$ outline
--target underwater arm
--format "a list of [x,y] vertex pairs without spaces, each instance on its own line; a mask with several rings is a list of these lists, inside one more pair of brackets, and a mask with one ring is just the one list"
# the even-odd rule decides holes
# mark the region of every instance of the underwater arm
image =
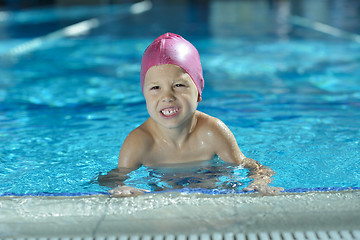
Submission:
[[115,188],[119,186],[123,186],[124,185],[124,181],[128,178],[127,175],[129,173],[133,170],[132,169],[124,168],[115,168],[110,171],[105,175],[99,175],[98,177],[98,181],[99,185],[108,187],[113,188]]
[[217,148],[216,153],[222,160],[228,162],[243,166],[243,167],[248,169],[250,171],[248,177],[254,181],[247,187],[243,191],[251,191],[255,190],[262,194],[267,195],[272,195],[277,194],[284,189],[282,188],[268,186],[272,181],[271,177],[276,173],[268,167],[261,164],[259,162],[247,157],[243,154],[239,148],[235,138],[231,131],[225,124],[218,120],[217,123],[217,127],[215,133],[217,135],[216,148]]
[[107,175],[99,177],[98,182],[102,185],[107,186],[113,188],[108,192],[114,197],[121,197],[134,196],[142,194],[149,191],[148,190],[135,188],[130,186],[126,186],[124,183],[127,178],[129,173],[139,168],[142,164],[141,159],[144,159],[148,147],[147,143],[144,141],[144,137],[140,131],[133,130],[128,136],[125,140],[122,146],[119,154],[118,165],[116,169],[114,169],[107,173]]
[[117,168],[110,171],[105,175],[101,175],[98,177],[98,181],[101,186],[106,186],[112,188],[109,192],[110,193],[112,197],[119,197],[136,196],[142,194],[148,190],[142,189],[138,189],[130,186],[126,186],[124,182],[128,177],[127,174],[137,169],[121,168]]
[[253,180],[251,184],[247,187],[242,190],[247,191],[256,191],[264,195],[277,195],[279,192],[285,190],[281,187],[272,187],[268,185],[273,181],[271,177],[275,175],[276,173],[268,167],[263,165],[256,161],[250,158],[246,158],[245,157],[243,166],[248,169],[249,169],[250,173],[249,171],[248,177]]

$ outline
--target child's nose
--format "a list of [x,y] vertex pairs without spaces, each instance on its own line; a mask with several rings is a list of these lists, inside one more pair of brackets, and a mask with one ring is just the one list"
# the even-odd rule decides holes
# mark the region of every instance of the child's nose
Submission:
[[162,101],[167,102],[171,102],[175,100],[175,98],[173,92],[170,90],[166,91],[165,90],[162,97]]

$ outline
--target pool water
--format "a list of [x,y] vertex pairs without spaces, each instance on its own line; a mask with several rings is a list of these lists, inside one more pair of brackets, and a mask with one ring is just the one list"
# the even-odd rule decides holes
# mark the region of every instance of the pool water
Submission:
[[[198,48],[204,69],[205,87],[198,109],[223,120],[233,132],[244,154],[270,167],[277,173],[272,185],[282,187],[289,191],[295,189],[360,188],[360,44],[352,41],[310,34],[306,37],[290,36],[286,39],[267,35],[255,36],[230,34],[219,37],[204,31],[198,34],[175,27],[160,27],[150,32],[135,29],[137,23],[129,20],[119,24],[117,32],[108,31],[110,27],[105,24],[83,35],[63,37],[42,42],[41,46],[19,54],[9,54],[4,51],[0,59],[0,195],[73,194],[105,193],[109,189],[99,185],[95,180],[99,174],[104,174],[117,166],[117,154],[126,135],[149,117],[139,83],[139,73],[142,53],[155,37],[167,31],[179,33],[189,40]],[[247,170],[226,164],[215,156],[206,167],[202,166],[180,173],[142,167],[130,176],[128,184],[154,191],[184,188],[200,188],[239,191],[250,182],[246,177]],[[195,27],[200,28],[204,23],[200,21]],[[45,14],[46,10],[36,12]],[[20,40],[26,43],[28,39]]]

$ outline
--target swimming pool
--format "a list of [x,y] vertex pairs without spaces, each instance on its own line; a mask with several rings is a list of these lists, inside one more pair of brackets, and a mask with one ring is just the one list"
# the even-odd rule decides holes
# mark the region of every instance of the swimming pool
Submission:
[[[248,2],[228,2],[214,1],[208,4],[167,4],[167,14],[160,16],[164,6],[155,5],[150,9],[149,2],[141,8],[135,8],[131,5],[108,6],[97,10],[93,7],[55,8],[5,13],[2,25],[10,37],[4,37],[1,50],[0,91],[0,192],[6,212],[13,202],[30,208],[34,200],[4,196],[78,196],[95,194],[96,198],[84,199],[74,204],[96,206],[104,201],[107,189],[92,181],[100,172],[106,172],[116,167],[118,152],[126,135],[148,117],[139,85],[139,73],[141,56],[146,46],[157,36],[167,31],[179,33],[191,41],[198,48],[204,69],[205,87],[199,109],[224,121],[233,132],[244,154],[269,166],[277,172],[273,185],[284,187],[287,192],[297,192],[359,189],[360,177],[359,145],[360,107],[360,44],[348,35],[338,38],[290,20],[279,22],[272,14],[285,6],[269,8],[266,1]],[[180,193],[229,193],[228,198],[213,197],[226,205],[230,200],[244,204],[267,202],[270,206],[274,200],[261,200],[231,195],[235,191],[219,191],[187,188],[168,195],[148,196],[134,200],[117,200],[128,207],[125,213],[138,212],[141,199],[158,210],[161,204],[197,205],[214,207],[217,201],[203,196],[204,203],[192,195],[185,197]],[[237,11],[250,11],[255,8],[265,14],[258,16],[237,15]],[[41,198],[35,201],[35,206],[52,205],[56,203]],[[21,213],[31,212],[39,218],[46,216],[46,209],[40,214],[20,208],[14,208]],[[22,29],[49,26],[38,33]],[[58,206],[69,206],[72,199],[61,202]],[[58,215],[65,218],[71,214],[58,211]],[[353,26],[350,30],[356,35],[360,28]],[[218,12],[227,9],[230,15],[224,16]],[[55,21],[62,30],[52,29]],[[313,198],[306,194],[304,203]],[[83,25],[70,25],[80,21]],[[343,195],[333,195],[340,200]],[[358,195],[351,195],[354,202]],[[165,21],[170,15],[173,21]],[[285,201],[279,196],[276,201]],[[233,222],[236,216],[230,214]],[[111,209],[111,201],[106,208]],[[190,212],[195,209],[185,208]]]

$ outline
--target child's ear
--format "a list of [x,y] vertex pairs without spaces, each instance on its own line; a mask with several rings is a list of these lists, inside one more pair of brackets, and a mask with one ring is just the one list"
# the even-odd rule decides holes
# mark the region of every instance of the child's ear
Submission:
[[202,100],[202,98],[200,94],[198,96],[198,101],[196,102],[201,102]]

